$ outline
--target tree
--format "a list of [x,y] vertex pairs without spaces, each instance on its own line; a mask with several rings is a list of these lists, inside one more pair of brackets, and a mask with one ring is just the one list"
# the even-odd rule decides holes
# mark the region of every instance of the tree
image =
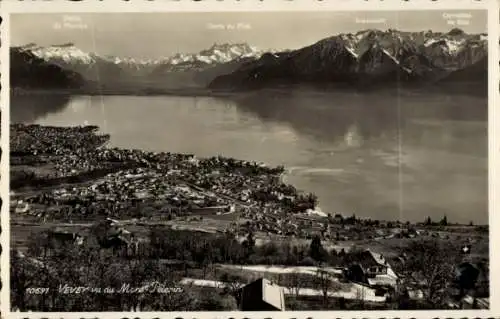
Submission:
[[285,274],[281,279],[280,285],[281,285],[287,288],[290,292],[294,293],[297,298],[299,295],[300,290],[302,287],[303,282],[300,277],[299,273],[295,272],[293,272],[289,274]]
[[318,289],[322,292],[323,298],[323,307],[327,306],[328,302],[328,296],[329,292],[333,291],[337,291],[340,290],[340,285],[337,283],[333,281],[333,276],[328,272],[321,268],[318,268],[314,281],[314,283],[317,289]]
[[243,243],[242,244],[245,251],[245,258],[247,258],[254,253],[254,250],[256,243],[253,232],[251,231],[250,231],[247,236],[247,237]]
[[11,253],[10,269],[11,273],[10,278],[10,284],[11,288],[10,293],[11,297],[12,310],[17,310],[26,311],[26,289],[32,286],[34,275],[37,271],[37,269],[28,263],[13,250]]
[[440,222],[441,227],[442,226],[447,226],[448,224],[447,217],[445,214],[443,218]]
[[365,287],[363,286],[362,286],[356,290],[356,293],[355,300],[358,302],[361,309],[364,309],[364,306],[366,295]]
[[340,265],[341,261],[341,259],[338,254],[336,250],[337,249],[331,249],[329,257],[329,262],[330,264],[335,266]]
[[213,262],[214,258],[213,254],[214,250],[212,246],[210,241],[204,240],[194,246],[193,258],[199,268],[201,268],[203,272],[203,279],[205,279],[208,269]]
[[236,300],[233,296],[229,295],[222,296],[216,293],[204,293],[199,306],[199,310],[204,311],[226,311],[237,310],[237,305]]
[[27,244],[28,252],[27,250],[28,255],[36,257],[40,257],[41,256],[45,257],[47,256],[47,252],[49,252],[49,244],[48,237],[46,233],[31,233],[29,237],[28,238]]
[[472,290],[476,289],[477,280],[480,272],[480,270],[468,263],[463,263],[458,267],[459,271],[459,275],[455,279],[455,285],[460,291],[459,295],[459,299],[463,298],[466,294]]
[[340,297],[338,300],[338,308],[341,310],[345,310],[346,308],[346,301],[344,297]]
[[464,31],[462,29],[458,28],[454,28],[448,32],[448,34],[454,36],[459,35],[463,35],[464,33]]
[[224,291],[228,294],[233,295],[231,296],[237,297],[239,290],[242,286],[240,282],[239,283],[240,278],[238,276],[225,272],[221,274],[220,279],[224,284]]
[[312,193],[308,193],[306,197],[306,200],[309,205],[309,207],[314,210],[318,203],[318,199],[317,195],[316,195]]
[[341,248],[340,253],[339,251],[338,256],[342,259],[346,257],[346,252],[344,248]]
[[326,259],[326,252],[321,243],[321,239],[319,235],[315,235],[312,239],[310,246],[310,257],[317,261],[325,261]]
[[184,286],[184,290],[180,293],[174,290],[159,294],[154,297],[148,304],[149,308],[154,311],[192,311],[199,310],[199,296],[197,296],[193,290],[193,288],[189,286]]
[[448,297],[446,288],[453,282],[453,276],[455,267],[460,259],[459,250],[450,243],[438,241],[437,239],[421,239],[423,240],[413,241],[402,251],[406,256],[410,256],[406,264],[405,274],[409,280],[405,284],[414,290],[422,290],[425,301],[434,306],[441,306],[446,298]]
[[410,296],[408,291],[409,290],[404,287],[403,288],[396,292],[394,298],[394,305],[397,309],[401,310],[405,310],[410,309],[411,305],[410,303],[411,301]]
[[431,226],[432,225],[432,221],[430,217],[431,216],[428,216],[425,221],[425,225],[427,226]]

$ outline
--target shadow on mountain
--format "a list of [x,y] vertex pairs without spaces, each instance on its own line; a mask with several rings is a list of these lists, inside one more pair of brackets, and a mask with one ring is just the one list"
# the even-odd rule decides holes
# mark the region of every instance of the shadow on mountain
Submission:
[[410,87],[435,79],[442,74],[443,69],[433,64],[429,58],[420,53],[413,47],[400,47],[396,53],[396,57],[390,54],[387,49],[374,40],[359,56],[346,46],[346,42],[342,38],[335,36],[319,41],[312,45],[297,50],[278,53],[266,53],[260,59],[245,64],[230,74],[220,76],[214,79],[207,87],[213,90],[243,91],[274,87],[282,85],[313,84],[313,85],[325,83],[335,84],[340,87],[371,88],[381,88],[392,84],[405,85]]
[[62,68],[54,64],[45,61],[35,56],[33,53],[16,48],[10,48],[10,82],[11,88],[40,89],[78,88],[84,86],[84,78],[79,74]]
[[260,59],[242,66],[233,73],[217,77],[210,83],[208,87],[215,90],[250,90],[276,86],[285,84],[316,83],[320,83],[351,82],[356,59],[350,52],[337,42],[326,39],[315,44],[301,49],[289,52],[283,52],[275,54],[269,53],[264,54]]
[[437,83],[437,87],[442,89],[447,92],[458,92],[462,94],[470,94],[484,96],[488,96],[488,59],[486,55],[479,61],[463,69],[460,69],[449,74]]
[[56,94],[58,95],[42,94],[22,94],[24,95],[11,94],[10,101],[10,119],[11,123],[24,123],[28,124],[33,123],[37,120],[44,117],[49,114],[59,112],[68,107],[71,96]]
[[252,61],[252,59],[249,58],[245,59],[240,59],[236,61],[231,61],[226,63],[220,64],[214,66],[208,67],[195,73],[194,76],[194,80],[197,84],[201,86],[206,87],[217,77],[221,75],[226,75],[231,73],[235,71],[243,65]]
[[[439,80],[439,85],[445,87],[450,82],[457,82],[459,77],[470,78],[474,92],[482,87],[484,77],[481,70],[487,55],[487,45],[480,35],[468,35],[464,33],[451,32],[447,35],[439,34],[437,40],[420,32],[410,34],[392,30],[385,32],[378,30],[369,30],[351,34],[342,34],[323,39],[311,45],[295,50],[276,53],[266,53],[256,60],[246,63],[231,73],[219,76],[209,83],[208,88],[216,92],[224,92],[247,91],[291,85],[306,85],[333,84],[339,89],[347,87],[362,89],[368,87],[372,89],[383,89],[394,84],[400,87],[415,89],[420,87],[433,86],[438,80],[443,79],[443,84]],[[463,42],[457,55],[450,54],[448,47],[458,40]],[[464,72],[464,76],[459,75],[452,71],[458,69]]]
[[484,57],[479,61],[463,69],[458,70],[451,73],[442,80],[448,82],[468,82],[466,83],[475,82],[483,84],[488,82],[488,58]]

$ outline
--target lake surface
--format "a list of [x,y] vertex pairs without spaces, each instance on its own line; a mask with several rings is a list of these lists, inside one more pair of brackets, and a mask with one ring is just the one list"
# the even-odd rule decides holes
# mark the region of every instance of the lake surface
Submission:
[[321,209],[326,212],[336,212],[380,219],[423,221],[428,216],[437,221],[446,214],[449,222],[474,223],[486,224],[488,220],[487,143],[487,98],[467,95],[430,94],[421,92],[389,90],[362,94],[356,92],[274,91],[238,95],[230,98],[155,96],[107,96],[103,97],[25,96],[11,99],[11,122],[61,126],[78,125],[98,125],[103,132],[111,134],[110,146],[158,151],[192,153],[202,157],[220,154],[241,159],[261,161],[273,165],[283,164],[290,170],[287,180],[298,188],[318,194]]

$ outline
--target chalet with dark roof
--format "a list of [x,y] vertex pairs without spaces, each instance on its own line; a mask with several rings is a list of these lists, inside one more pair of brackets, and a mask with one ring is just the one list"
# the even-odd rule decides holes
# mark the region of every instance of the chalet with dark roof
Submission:
[[387,274],[387,270],[388,266],[387,262],[384,260],[382,256],[377,256],[369,250],[364,250],[366,251],[355,252],[347,254],[345,258],[346,266],[350,268],[355,266],[361,270],[363,274],[368,277],[373,277],[377,275]]
[[396,288],[398,281],[398,277],[387,262],[382,255],[366,250],[364,251],[360,251],[348,253],[345,257],[346,277],[352,281],[366,284],[375,287]]

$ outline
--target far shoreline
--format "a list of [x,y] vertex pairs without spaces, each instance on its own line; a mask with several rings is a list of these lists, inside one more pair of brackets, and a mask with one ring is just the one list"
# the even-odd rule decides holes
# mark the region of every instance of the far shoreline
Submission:
[[265,87],[254,89],[212,89],[203,87],[165,88],[151,88],[147,87],[139,88],[117,88],[105,89],[83,88],[55,88],[51,89],[39,88],[22,88],[20,87],[10,88],[10,92],[11,96],[29,96],[48,95],[71,96],[147,96],[155,97],[162,96],[197,97],[229,98],[237,96],[257,94],[264,92],[282,92],[286,91],[295,92],[309,92],[314,93],[323,92],[327,93],[344,92],[349,92],[355,94],[375,94],[383,92],[408,92],[425,94],[446,95],[451,94],[456,95],[473,96],[482,97],[488,100],[488,87],[476,82],[454,82],[452,83],[429,83],[416,86],[406,86],[390,85],[385,87],[375,86],[358,87],[342,84],[333,83],[321,85],[309,84],[282,85]]
[[81,89],[35,89],[15,88],[11,88],[10,91],[13,96],[27,96],[31,95],[35,96],[40,95],[49,95],[72,96],[84,95],[89,96],[189,96],[203,96],[210,97],[215,95],[208,90],[202,89],[198,89],[160,90],[149,92],[125,90],[104,90],[100,91]]

